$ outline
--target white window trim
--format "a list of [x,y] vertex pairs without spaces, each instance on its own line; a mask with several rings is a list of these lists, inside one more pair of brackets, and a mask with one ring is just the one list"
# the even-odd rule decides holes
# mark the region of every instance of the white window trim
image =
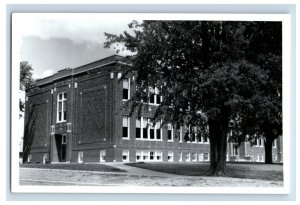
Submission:
[[[198,160],[198,154],[197,153],[193,153],[192,152],[191,157],[192,162],[197,162]],[[194,160],[193,157],[193,156],[196,156]]]
[[[256,142],[257,144],[255,145],[255,147],[264,147],[264,139],[263,138],[258,138],[258,139],[256,139]],[[260,143],[259,142],[260,141]],[[260,144],[260,145],[259,144]]]
[[[150,126],[151,121],[150,118],[145,117],[141,117],[141,125],[140,134],[141,138],[135,138],[136,140],[141,141],[163,141],[163,136],[162,129],[161,127],[157,129],[155,124],[154,129],[154,139],[150,139],[150,128],[151,124]],[[147,138],[143,138],[143,130],[146,129],[147,129]],[[160,130],[160,139],[157,139],[157,134],[156,130],[160,129],[158,130]],[[148,119],[147,120],[147,125],[145,129],[144,127],[144,118]],[[162,124],[162,120],[160,120],[160,125]]]
[[[128,101],[130,98],[130,78],[124,78],[128,80],[128,99],[123,99],[123,92],[122,95],[122,101]],[[122,93],[124,88],[123,86],[123,82],[124,80],[123,78],[122,85]]]
[[184,127],[180,126],[179,131],[179,142],[182,143],[183,143],[183,128]]
[[[66,92],[61,92],[57,94],[57,113],[56,111],[57,117],[57,121],[55,122],[60,123],[65,122],[67,121],[62,119],[64,119],[64,111],[63,113],[64,107],[64,101],[67,101],[67,98],[64,98],[64,93],[68,93]],[[59,120],[59,102],[63,103],[62,104],[62,109],[61,107],[62,111],[61,120]],[[62,98],[63,99],[59,100],[59,95],[62,94]],[[66,111],[67,113],[67,110]]]
[[178,161],[181,162],[183,161],[183,153],[181,152],[179,153],[179,157]]
[[[122,139],[125,140],[130,140],[130,117],[126,115],[123,115],[122,120]],[[126,137],[123,137],[123,118],[126,117],[127,117],[128,121],[127,134],[128,137],[124,138]]]
[[272,148],[277,148],[277,139],[274,139],[272,143]]
[[[79,152],[78,153],[78,163],[83,163],[83,152],[81,151]],[[82,158],[82,159],[81,160],[81,158]]]
[[[205,161],[210,161],[210,153],[204,153],[203,154],[203,160]],[[205,154],[207,154],[208,157],[207,160],[205,160]]]
[[68,123],[67,124],[67,132],[71,132],[71,122],[70,122]]
[[[173,162],[174,160],[174,155],[173,151],[168,151],[168,162]],[[170,155],[170,160],[169,158]]]
[[[171,123],[168,123],[168,130],[167,128],[168,132],[170,131],[171,131],[171,139],[166,138],[168,139],[166,140],[169,142],[174,142],[174,131],[173,127]],[[169,129],[169,125],[170,127],[172,129]],[[167,134],[167,138],[168,136],[169,133]]]
[[[144,160],[143,159],[142,150],[136,150],[135,157],[136,162],[140,162]],[[137,153],[141,153],[139,154],[140,158],[141,159],[137,159],[137,155],[138,157]]]
[[[122,162],[129,162],[129,157],[130,155],[129,150],[123,150],[122,153]],[[127,156],[127,159],[125,160],[124,161],[123,156]],[[126,154],[123,153],[128,153]]]
[[[105,162],[106,160],[105,161],[106,154],[106,150],[101,150],[100,153],[100,161],[99,159],[100,163],[102,162]],[[101,158],[105,157],[104,158],[104,159]]]
[[[205,161],[204,160],[204,153],[199,153],[198,156],[198,160],[201,162]],[[201,159],[199,158],[202,157]]]
[[55,133],[55,125],[51,125],[51,133],[49,134],[54,135]]
[[187,162],[191,162],[191,153],[186,153],[185,158],[186,163]]
[[[143,102],[143,104],[146,104],[154,106],[158,106],[162,103],[159,103],[158,105],[157,100],[157,95],[159,95],[159,93],[156,87],[153,89],[152,87],[150,88],[149,89],[147,97],[148,97],[148,102]],[[153,94],[154,92],[154,103],[151,103],[150,100],[150,95]],[[161,95],[160,96],[160,102],[162,102],[163,99]],[[150,91],[153,90],[155,91]]]

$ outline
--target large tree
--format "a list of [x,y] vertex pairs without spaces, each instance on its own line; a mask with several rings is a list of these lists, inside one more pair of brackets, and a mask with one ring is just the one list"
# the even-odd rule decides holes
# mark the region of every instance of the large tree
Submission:
[[[20,61],[20,82],[19,89],[22,91],[24,91],[29,88],[33,86],[35,82],[35,81],[32,77],[32,72],[33,70],[31,65],[26,61],[22,61],[21,63]],[[23,103],[22,99],[19,99],[19,104],[20,116],[21,118],[23,111],[24,113],[25,106],[24,101]]]
[[241,119],[238,130],[243,134],[242,139],[247,133],[249,136],[249,140],[254,140],[259,137],[263,137],[265,140],[265,163],[270,164],[272,163],[272,144],[275,139],[282,135],[282,24],[279,22],[252,22],[252,26],[245,32],[247,35],[251,36],[247,50],[247,58],[250,62],[259,66],[263,70],[267,71],[267,81],[260,82],[260,92],[253,96],[251,101],[253,106],[251,110],[245,110],[240,113]]
[[226,153],[227,137],[231,120],[236,118],[241,110],[251,110],[253,106],[251,101],[256,94],[261,93],[262,82],[266,82],[269,74],[254,62],[249,61],[247,54],[253,35],[245,35],[250,27],[253,33],[257,30],[252,28],[258,25],[250,22],[192,21],[144,21],[140,23],[134,21],[128,26],[133,30],[132,35],[125,31],[124,34],[116,35],[106,33],[107,38],[106,47],[120,43],[135,55],[128,58],[132,66],[128,67],[128,72],[137,73],[138,88],[131,101],[131,110],[139,109],[144,105],[139,102],[149,96],[149,88],[157,87],[164,99],[156,111],[154,121],[161,119],[167,122],[171,122],[177,127],[185,125],[189,128],[198,127],[198,130],[188,129],[188,134],[200,136],[207,132],[210,139],[210,167],[212,175],[226,175]]

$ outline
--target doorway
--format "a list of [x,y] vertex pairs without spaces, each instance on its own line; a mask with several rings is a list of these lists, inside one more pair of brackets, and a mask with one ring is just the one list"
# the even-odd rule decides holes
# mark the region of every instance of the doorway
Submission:
[[57,155],[57,161],[60,162],[66,162],[67,148],[67,138],[66,134],[56,134],[55,137],[56,147],[57,153],[56,151]]

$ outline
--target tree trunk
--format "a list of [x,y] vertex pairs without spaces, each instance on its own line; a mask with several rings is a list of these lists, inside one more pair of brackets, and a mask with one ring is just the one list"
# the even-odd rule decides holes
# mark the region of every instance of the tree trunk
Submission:
[[274,163],[272,161],[272,144],[274,140],[272,137],[266,136],[265,149],[265,164],[270,164]]
[[209,125],[210,145],[210,171],[212,175],[217,176],[225,176],[226,174],[226,157],[227,139],[226,130],[224,126],[220,121],[210,120],[208,121]]

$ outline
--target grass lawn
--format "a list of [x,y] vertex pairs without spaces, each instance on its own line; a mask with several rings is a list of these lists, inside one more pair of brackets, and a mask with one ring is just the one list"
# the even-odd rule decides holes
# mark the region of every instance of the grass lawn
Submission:
[[[277,181],[283,181],[283,166],[280,164],[276,164],[268,165],[260,163],[227,163],[227,176],[229,177],[251,179],[257,179]],[[163,172],[174,174],[189,176],[210,176],[209,171],[209,163],[203,162],[199,163],[128,163],[127,165],[141,168]]]
[[124,172],[126,171],[116,168],[103,164],[20,164],[20,167],[27,168],[32,168],[51,169],[56,169],[73,170],[92,171],[114,172]]

